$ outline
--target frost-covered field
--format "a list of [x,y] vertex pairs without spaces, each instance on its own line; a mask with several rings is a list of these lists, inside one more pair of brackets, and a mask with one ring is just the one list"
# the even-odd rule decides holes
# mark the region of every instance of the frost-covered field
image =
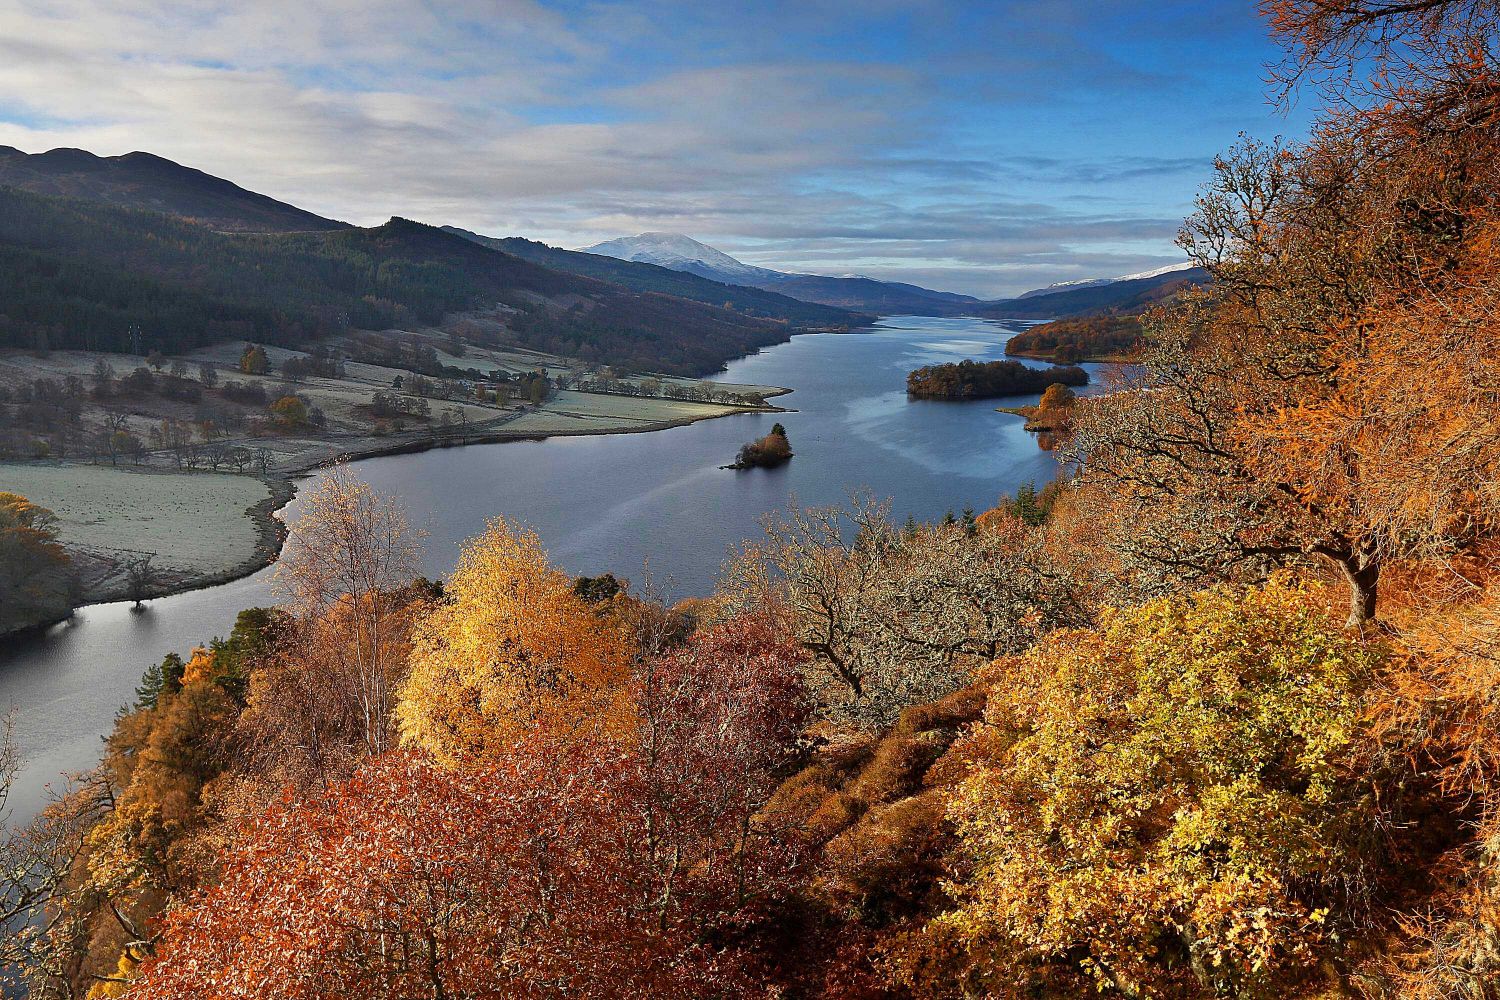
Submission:
[[18,463],[0,463],[0,491],[16,492],[58,514],[60,540],[68,545],[103,554],[124,550],[157,552],[155,564],[163,569],[192,576],[227,573],[254,557],[259,534],[245,510],[271,495],[267,485],[254,477],[211,473],[159,473],[101,466]]
[[544,410],[646,423],[653,423],[716,416],[739,411],[739,407],[651,397],[620,396],[563,390],[556,393],[545,405]]

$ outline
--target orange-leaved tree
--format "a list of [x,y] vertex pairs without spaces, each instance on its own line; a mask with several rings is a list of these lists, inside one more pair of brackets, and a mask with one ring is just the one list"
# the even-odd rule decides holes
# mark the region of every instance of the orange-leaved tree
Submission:
[[446,587],[447,601],[433,608],[416,626],[408,674],[397,709],[404,744],[420,747],[448,765],[500,760],[537,728],[558,735],[574,732],[622,732],[630,727],[627,686],[630,665],[626,641],[617,625],[600,615],[574,592],[569,577],[551,566],[536,534],[495,518],[481,536],[468,542]]
[[1438,64],[1435,82],[1377,106],[1331,110],[1305,146],[1244,142],[1220,163],[1180,241],[1214,283],[1155,317],[1157,340],[1138,383],[1080,406],[1074,444],[1102,522],[1112,509],[1124,523],[1116,538],[1148,580],[1200,582],[1290,561],[1323,562],[1338,569],[1350,588],[1351,623],[1375,616],[1382,573],[1393,565],[1416,562],[1450,565],[1477,549],[1500,514],[1494,471],[1500,464],[1499,384],[1480,359],[1500,350],[1494,280],[1500,224],[1494,193],[1500,186],[1500,78],[1481,65]]

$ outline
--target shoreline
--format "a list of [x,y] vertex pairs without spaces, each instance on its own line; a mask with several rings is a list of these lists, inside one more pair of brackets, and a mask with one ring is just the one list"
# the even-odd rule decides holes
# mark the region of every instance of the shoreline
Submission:
[[[1119,354],[1087,355],[1074,362],[1068,362],[1065,364],[1080,364],[1089,363],[1126,365],[1140,363],[1141,352]],[[1060,365],[1065,363],[1057,360],[1057,351],[1014,351],[1006,350],[1006,358],[1022,358],[1030,360],[1046,361],[1050,363]]]
[[[279,514],[296,498],[300,482],[311,477],[320,469],[339,461],[352,462],[449,448],[528,441],[542,441],[558,437],[586,437],[650,433],[743,414],[787,413],[795,410],[769,405],[761,407],[739,407],[731,411],[676,418],[635,426],[572,431],[562,430],[544,433],[497,430],[472,434],[464,440],[431,438],[409,440],[368,449],[334,450],[319,460],[303,462],[256,478],[269,488],[270,494],[238,515],[249,519],[257,535],[255,554],[228,569],[191,576],[153,590],[145,600],[156,600],[227,584],[250,576],[276,563],[290,530]],[[42,622],[8,634],[15,635],[42,631],[71,618],[80,609],[130,600],[116,585],[88,595],[67,615],[48,622]],[[795,390],[785,387],[772,387],[775,391],[764,394],[769,399],[788,395]],[[193,475],[156,469],[162,475]]]

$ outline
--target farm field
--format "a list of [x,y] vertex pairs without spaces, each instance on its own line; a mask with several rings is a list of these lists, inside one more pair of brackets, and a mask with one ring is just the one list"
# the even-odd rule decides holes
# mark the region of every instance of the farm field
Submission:
[[18,493],[53,511],[59,519],[59,539],[74,555],[91,599],[121,596],[124,583],[118,568],[122,559],[140,552],[152,552],[162,585],[177,588],[228,577],[258,563],[261,528],[246,512],[272,498],[272,489],[257,477],[219,473],[179,473],[78,464],[0,462],[0,490]]

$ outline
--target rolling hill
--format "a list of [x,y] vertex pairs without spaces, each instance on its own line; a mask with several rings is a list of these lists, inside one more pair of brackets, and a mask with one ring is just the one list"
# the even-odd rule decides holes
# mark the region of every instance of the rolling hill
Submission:
[[62,148],[31,155],[9,146],[0,146],[0,184],[37,194],[75,198],[119,207],[166,213],[225,232],[273,232],[328,231],[347,228],[347,224],[322,217],[206,173],[146,152],[133,152],[119,156],[102,157],[81,149]]
[[1001,319],[1057,319],[1109,313],[1137,313],[1189,286],[1206,282],[1209,274],[1200,268],[1184,267],[1119,278],[1039,289],[1014,298],[984,303],[970,310],[973,315]]
[[211,342],[239,339],[294,346],[351,327],[370,329],[440,324],[453,313],[481,309],[500,319],[505,342],[632,369],[697,375],[717,370],[725,361],[790,337],[789,325],[666,295],[635,292],[610,283],[547,268],[432,227],[400,219],[369,229],[350,227],[295,233],[224,233],[165,214],[0,188],[0,346],[125,351],[137,325],[145,346],[173,353]]

